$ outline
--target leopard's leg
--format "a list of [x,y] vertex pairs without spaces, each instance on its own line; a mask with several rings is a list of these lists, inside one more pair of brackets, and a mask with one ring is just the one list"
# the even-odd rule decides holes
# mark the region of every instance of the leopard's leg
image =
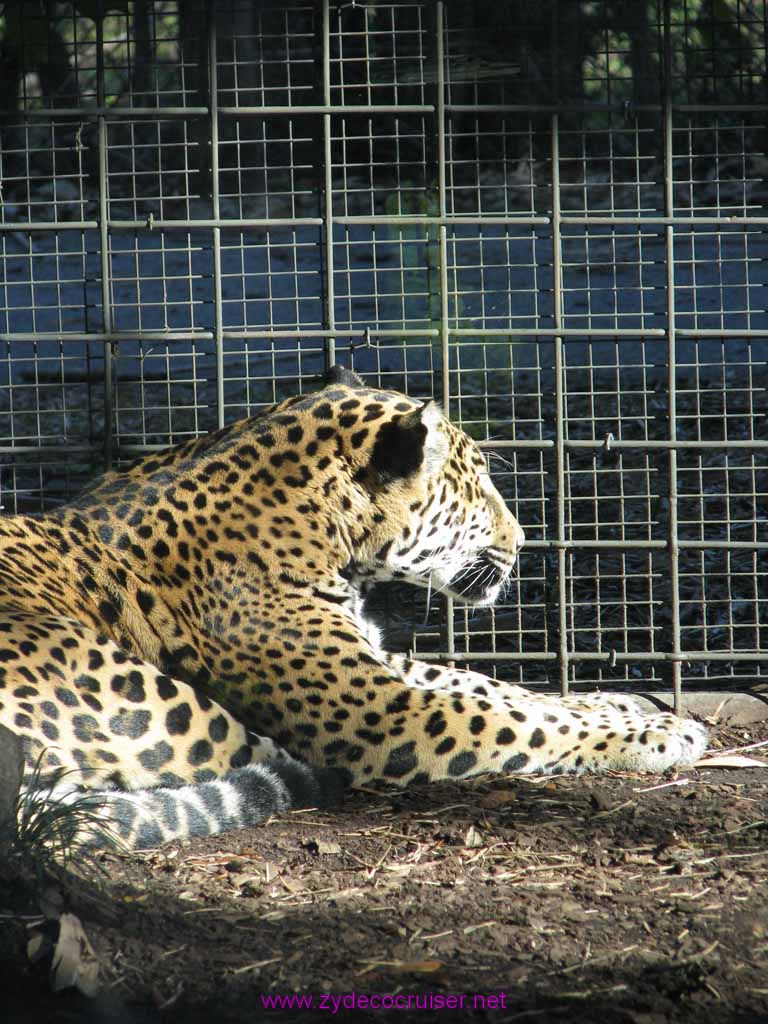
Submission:
[[408,686],[425,690],[446,690],[489,700],[522,699],[535,700],[539,696],[524,688],[468,669],[459,668],[413,659],[401,654],[382,652],[382,656],[386,663]]
[[283,672],[270,681],[268,672],[279,657],[229,647],[225,655],[235,661],[242,676],[268,678],[266,683],[239,684],[230,691],[239,708],[290,750],[315,764],[345,768],[353,784],[379,778],[400,783],[467,776],[483,772],[551,773],[624,769],[656,772],[697,760],[706,745],[706,731],[698,724],[669,714],[643,715],[607,707],[598,711],[571,708],[563,702],[512,697],[501,700],[441,689],[416,689],[402,679],[363,635],[354,636],[350,622],[335,608],[317,609],[333,639],[334,660],[340,669],[329,682],[326,650],[309,637],[302,643],[298,627],[292,632],[291,657],[301,666],[291,678]]
[[297,762],[270,739],[252,734],[225,709],[185,683],[163,674],[154,666],[121,650],[114,642],[71,619],[10,609],[0,610],[0,722],[21,736],[28,782],[37,766],[44,793],[55,778],[54,799],[72,800],[84,790],[99,791],[93,802],[102,808],[105,826],[130,848],[150,847],[177,836],[202,835],[257,822],[275,811],[323,802],[339,791],[337,780]]
[[548,702],[575,709],[598,711],[605,709],[642,714],[642,709],[630,695],[598,692],[570,695],[562,699],[552,694],[539,694],[503,680],[499,680],[475,671],[412,659],[400,654],[385,653],[384,657],[388,665],[396,671],[407,685],[426,690],[440,689],[492,700],[509,701],[523,700]]

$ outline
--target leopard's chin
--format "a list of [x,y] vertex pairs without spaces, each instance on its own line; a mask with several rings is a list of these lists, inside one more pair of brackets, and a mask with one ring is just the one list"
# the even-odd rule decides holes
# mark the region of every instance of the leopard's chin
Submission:
[[452,580],[445,589],[454,598],[464,603],[480,607],[494,605],[512,572],[512,564],[502,564],[487,551],[483,551],[470,561]]

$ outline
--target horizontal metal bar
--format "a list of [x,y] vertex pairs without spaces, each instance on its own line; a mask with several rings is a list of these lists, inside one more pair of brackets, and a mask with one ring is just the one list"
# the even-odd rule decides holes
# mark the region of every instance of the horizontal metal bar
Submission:
[[425,652],[412,649],[409,654],[410,658],[415,658],[421,661],[467,661],[471,660],[523,662],[528,661],[555,661],[559,655],[553,651],[531,652],[514,652],[507,654],[498,651],[492,652],[482,651],[478,653],[455,650],[451,651],[431,652]]
[[[675,439],[649,440],[620,440],[612,438],[589,440],[591,439],[564,440],[563,445],[568,450],[603,450],[607,451],[626,450],[668,450],[672,449],[709,450],[721,450],[738,449],[755,450],[768,449],[768,440],[758,439],[754,440],[708,441]],[[497,439],[492,441],[478,441],[481,448],[490,450],[499,449],[536,448],[547,449],[553,447],[555,442],[549,439],[501,440]]]
[[654,337],[665,338],[667,333],[665,329],[659,328],[595,328],[589,327],[567,328],[557,327],[533,328],[520,327],[514,328],[487,328],[479,325],[475,328],[448,328],[449,334],[456,337],[469,337],[478,335],[490,337],[504,336],[535,337],[553,338],[558,337],[604,337],[613,338],[626,337],[631,338]]
[[[222,228],[273,228],[301,226],[320,226],[325,222],[319,217],[229,218],[182,218],[166,219],[153,216],[141,219],[111,219],[106,223],[110,231],[135,230]],[[335,216],[334,222],[346,225],[406,225],[410,226],[461,225],[515,225],[524,226],[549,225],[550,218],[543,216],[471,216],[421,217],[416,215]],[[95,221],[69,221],[7,222],[0,223],[0,231],[46,231],[63,229],[72,230],[95,229],[99,224]]]
[[[68,443],[60,446],[48,445],[39,446],[11,445],[0,445],[0,455],[25,456],[32,456],[36,458],[41,455],[50,456],[67,456],[73,453],[81,454],[85,453],[101,457],[103,453],[103,445],[80,445]],[[139,456],[165,450],[170,446],[167,444],[136,444],[132,445],[122,445],[115,451],[118,457]]]
[[668,216],[661,214],[650,213],[642,216],[608,215],[597,214],[580,216],[574,215],[561,217],[561,223],[567,225],[597,226],[626,225],[692,226],[703,225],[732,225],[736,226],[751,225],[762,227],[768,225],[768,217],[761,215],[750,216],[738,215],[676,215]]
[[207,340],[213,338],[213,332],[202,329],[185,331],[154,331],[150,330],[133,332],[127,331],[93,332],[0,332],[0,342],[24,341],[28,342],[45,341],[111,342],[116,343],[122,341],[172,341]]
[[[675,439],[651,440],[634,440],[620,441],[611,439],[609,443],[605,440],[565,440],[565,446],[570,449],[603,449],[610,451],[621,449],[648,450],[677,450],[681,449],[698,450],[719,450],[742,449],[753,450],[768,449],[768,440],[757,439],[753,440],[710,441]],[[573,397],[571,392],[568,397]]]
[[218,106],[218,114],[231,117],[291,117],[317,115],[368,115],[385,114],[399,116],[413,114],[434,114],[437,108],[432,104],[337,104],[328,104],[244,106]]
[[80,445],[67,443],[59,446],[50,445],[32,446],[0,444],[0,455],[8,455],[12,456],[31,455],[37,459],[40,455],[49,456],[68,456],[73,453],[86,453],[103,458],[103,445]]
[[455,103],[446,103],[445,108],[446,112],[466,114],[477,113],[525,113],[540,114],[581,113],[588,114],[597,112],[606,113],[619,113],[623,115],[628,110],[657,112],[663,109],[657,105],[644,105],[600,104],[570,103],[564,102],[559,104],[533,103],[528,104],[496,103],[479,103],[475,104]]
[[408,214],[380,215],[341,215],[334,217],[334,222],[346,225],[401,225],[422,226],[493,225],[526,226],[549,225],[552,219],[547,216],[523,214],[495,215],[470,214],[465,215],[423,216]]
[[[229,339],[259,339],[267,341],[274,339],[328,338],[333,337],[362,339],[357,347],[365,348],[365,337],[415,337],[419,338],[438,337],[440,333],[439,329],[425,327],[402,329],[394,328],[376,329],[372,328],[338,329],[309,328],[278,330],[231,329],[222,331],[222,337]],[[127,340],[163,342],[167,341],[208,340],[214,337],[212,330],[196,329],[188,331],[155,331],[149,330],[98,332],[0,332],[0,342],[27,341],[111,341],[116,342]],[[251,354],[258,355],[258,351]]]
[[[0,222],[0,232],[20,233],[29,232],[47,232],[65,230],[96,230],[99,222],[90,220],[82,221],[41,221],[27,222],[23,221],[13,222]],[[73,202],[79,203],[80,199]]]
[[[618,113],[625,117],[631,117],[633,113],[660,113],[667,108],[659,104],[635,104],[630,102],[608,104],[602,103],[572,103],[565,102],[556,104],[454,104],[448,103],[444,106],[447,112],[467,114],[476,113],[541,113],[545,114],[568,113]],[[706,113],[710,112],[737,113],[759,113],[768,109],[768,103],[757,103],[751,104],[671,104],[672,113]]]
[[[95,105],[91,106],[39,108],[21,111],[8,108],[0,111],[0,117],[11,123],[42,119],[87,120],[99,118],[130,119],[198,118],[210,116],[210,108],[206,106],[144,106]],[[435,114],[435,104],[320,104],[223,106],[218,108],[218,114],[231,117],[334,115],[409,114]],[[446,113],[474,114],[497,113],[545,114],[560,113],[590,114],[597,113],[616,113],[626,118],[636,113],[659,113],[664,109],[660,104],[600,103],[519,104],[497,103],[459,104],[445,103]],[[760,113],[768,110],[768,103],[743,104],[672,104],[672,113]]]
[[[456,336],[509,336],[554,338],[555,337],[595,337],[620,338],[667,337],[667,330],[662,328],[593,328],[589,327],[561,328],[550,327],[540,328],[490,328],[479,326],[475,328],[447,328],[450,334]],[[692,338],[719,338],[726,339],[763,338],[768,337],[768,329],[708,328],[688,328],[676,327],[676,335]],[[689,313],[680,313],[680,316],[696,315]],[[473,319],[464,316],[462,320]]]
[[[184,107],[160,107],[87,106],[83,107],[49,108],[24,111],[12,110],[0,111],[0,115],[12,123],[18,124],[28,120],[69,120],[88,121],[103,117],[107,120],[148,119],[159,121],[165,119],[210,118],[210,110],[207,106]],[[307,105],[219,106],[216,113],[224,117],[269,118],[275,117],[294,118],[323,115],[360,116],[387,115],[399,116],[416,115],[434,115],[436,107],[432,104],[305,104]]]
[[153,217],[140,220],[108,220],[108,227],[111,232],[126,230],[171,230],[176,229],[189,230],[202,228],[215,229],[234,229],[253,228],[262,229],[304,227],[320,227],[325,222],[319,217],[249,218],[206,218],[192,219],[188,218],[166,219]]
[[[208,218],[192,219],[188,218],[166,219],[152,217],[141,219],[111,219],[107,221],[107,228],[112,233],[123,231],[183,230],[225,228],[235,229],[242,228],[252,228],[263,229],[301,227],[306,226],[319,227],[324,223],[322,218],[309,217],[295,218]],[[68,221],[6,222],[0,223],[0,232],[24,233],[29,232],[45,232],[65,230],[95,230],[98,226],[98,221]]]
[[[352,329],[320,329],[305,328],[294,330],[259,330],[249,329],[245,330],[235,329],[223,331],[223,337],[228,338],[251,338],[268,340],[272,339],[312,337],[322,338],[345,337],[353,338],[378,337],[439,337],[441,332],[435,328],[409,328],[405,329],[393,328],[366,328]],[[358,347],[366,347],[362,341]]]
[[85,121],[102,117],[120,119],[133,118],[141,119],[148,118],[158,120],[166,118],[188,118],[203,117],[209,115],[209,108],[205,106],[188,107],[184,106],[164,107],[159,106],[141,107],[125,107],[113,105],[81,107],[57,107],[33,109],[23,111],[7,109],[0,111],[0,115],[8,124],[15,124],[28,120],[51,120],[56,119]]
[[[768,550],[768,542],[744,542],[722,541],[700,541],[678,540],[677,544],[680,549],[697,550]],[[681,500],[687,496],[680,495]]]
[[[364,225],[373,227],[386,225],[403,226],[484,226],[533,227],[551,225],[551,218],[547,216],[520,214],[501,215],[449,215],[443,216],[394,215],[352,215],[335,217],[334,222],[348,226]],[[109,231],[132,230],[223,228],[261,228],[303,226],[322,226],[323,218],[313,217],[233,218],[181,218],[167,219],[154,217],[141,219],[109,219],[108,224]],[[737,216],[668,217],[651,215],[647,217],[616,217],[595,215],[591,216],[561,218],[561,223],[574,226],[636,226],[663,227],[667,225],[679,226],[730,225],[737,227],[753,226],[761,229],[768,226],[768,216]],[[34,232],[56,230],[89,230],[98,228],[98,222],[90,220],[28,221],[0,222],[0,232]],[[67,203],[79,203],[87,200],[74,199]]]
[[[667,550],[670,543],[666,540],[581,540],[526,540],[525,550],[556,550],[561,549],[574,551],[601,550],[609,551],[636,550]],[[729,541],[715,540],[711,541],[677,540],[678,549],[703,550],[768,550],[768,541]]]
[[[553,340],[555,336],[579,338],[640,339],[646,337],[665,337],[666,333],[663,329],[565,328],[478,328],[447,328],[448,335],[458,337],[499,338],[538,338],[544,340]],[[234,339],[264,339],[344,337],[352,338],[375,337],[440,337],[441,331],[435,328],[391,328],[369,329],[361,327],[348,329],[322,329],[302,328],[281,330],[231,329],[223,331],[223,337]],[[0,341],[37,341],[44,340],[79,341],[112,341],[129,340],[176,341],[213,338],[212,332],[204,329],[186,331],[158,331],[146,330],[105,332],[0,332]],[[677,334],[690,338],[750,339],[768,337],[768,330],[704,330],[677,328]],[[610,442],[611,446],[630,445],[641,447],[665,445],[663,441],[615,441]],[[574,441],[566,443],[576,446],[601,445],[605,442]],[[752,446],[752,442],[723,442],[725,446],[736,445]],[[704,446],[717,445],[722,442],[708,442],[689,442]],[[512,442],[498,442],[504,446]],[[545,442],[524,442],[532,444]]]
[[[689,328],[677,327],[676,332],[677,336],[700,338],[726,338],[730,337],[742,339],[743,338],[768,338],[768,328],[764,329],[729,329],[725,330],[714,328]],[[682,315],[690,316],[690,313],[683,313]],[[677,265],[682,262],[678,261]]]
[[[693,651],[683,651],[678,655],[671,652],[623,652],[615,651],[585,652],[568,651],[569,660],[586,662],[595,661],[607,661],[619,663],[648,662],[672,662],[687,663],[712,661],[716,662],[759,661],[768,658],[768,650],[736,650],[727,652]],[[537,652],[461,651],[457,649],[450,652],[416,652],[412,655],[423,661],[483,662],[553,661],[558,656],[553,652]]]
[[697,113],[701,112],[734,113],[759,112],[768,110],[768,103],[764,102],[755,102],[757,103],[726,104],[710,103],[688,104],[671,104],[672,113],[681,112],[690,112]]
[[[478,441],[479,447],[484,450],[494,451],[498,449],[511,450],[522,449],[545,450],[554,448],[556,442],[552,439],[525,439],[517,440],[510,439],[506,440]],[[456,396],[460,401],[464,396],[460,396]]]

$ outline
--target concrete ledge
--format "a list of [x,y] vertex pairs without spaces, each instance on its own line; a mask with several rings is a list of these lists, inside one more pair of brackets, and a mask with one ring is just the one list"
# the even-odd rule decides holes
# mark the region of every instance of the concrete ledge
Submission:
[[[701,718],[715,718],[717,722],[739,725],[746,725],[768,720],[768,692],[743,690],[745,691],[707,691],[682,693],[682,710]],[[644,709],[650,712],[672,710],[672,699],[669,692],[632,693],[632,695]]]

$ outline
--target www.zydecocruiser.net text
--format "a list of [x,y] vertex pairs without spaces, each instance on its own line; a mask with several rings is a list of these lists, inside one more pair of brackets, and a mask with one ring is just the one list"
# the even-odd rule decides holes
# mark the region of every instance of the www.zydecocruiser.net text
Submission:
[[345,993],[295,994],[274,994],[261,996],[262,1008],[269,1010],[303,1009],[324,1011],[335,1014],[343,1010],[457,1010],[480,1009],[506,1009],[505,993],[472,994],[431,992],[421,993],[361,993],[353,991]]

